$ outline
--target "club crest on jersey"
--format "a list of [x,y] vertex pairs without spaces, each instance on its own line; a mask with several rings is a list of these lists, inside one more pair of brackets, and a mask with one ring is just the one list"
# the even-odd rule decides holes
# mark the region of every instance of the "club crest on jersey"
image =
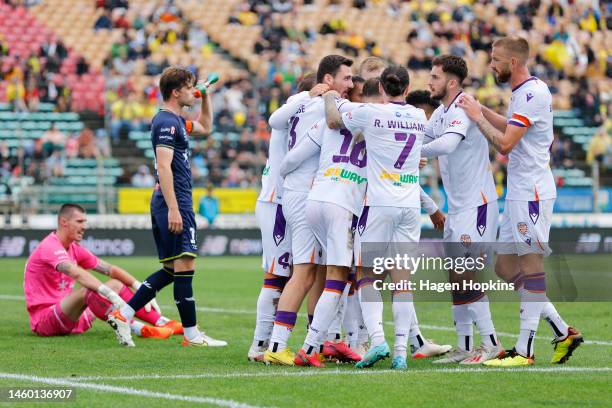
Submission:
[[528,204],[529,215],[534,225],[536,224],[539,217],[539,201],[529,201]]
[[526,95],[526,101],[528,102],[532,99],[533,99],[534,96],[532,92],[528,92]]
[[471,242],[471,238],[469,234],[462,234],[460,237],[461,242],[464,247],[469,247],[472,241]]
[[282,211],[282,207],[279,205],[276,210],[275,221],[273,232],[273,238],[277,246],[283,241],[285,237],[286,227],[286,220]]
[[397,117],[401,117],[401,113],[399,112],[395,112],[395,116]]
[[529,245],[531,245],[531,237],[530,237],[528,228],[527,223],[523,222],[518,222],[517,225],[518,232],[523,236],[523,240]]

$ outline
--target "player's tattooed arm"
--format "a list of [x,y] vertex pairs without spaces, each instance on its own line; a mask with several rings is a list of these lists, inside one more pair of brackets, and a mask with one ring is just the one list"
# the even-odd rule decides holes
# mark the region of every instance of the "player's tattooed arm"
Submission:
[[492,146],[500,153],[506,155],[510,152],[526,131],[526,128],[521,128],[514,126],[506,126],[506,131],[502,132],[487,120],[483,114],[481,104],[470,95],[463,95],[458,102],[458,106],[462,108],[466,114],[478,127]]
[[100,260],[99,260],[95,267],[92,269],[95,270],[95,271],[105,275],[110,276],[111,272],[112,266],[104,261]]
[[56,269],[60,272],[64,274],[72,277],[72,274],[76,266],[73,262],[65,261],[60,263],[56,266]]
[[505,133],[507,125],[507,121],[505,117],[485,106],[482,106],[482,112],[484,116],[495,128],[501,132]]
[[495,128],[485,117],[481,115],[476,122],[478,127],[487,139],[492,146],[498,151],[503,154],[507,154],[503,145],[503,136],[505,135]]
[[330,129],[344,129],[345,127],[340,114],[336,105],[336,101],[335,100],[338,94],[333,91],[329,91],[324,96],[326,119],[327,124]]
[[69,261],[64,261],[59,263],[56,267],[57,270],[65,274],[73,279],[77,282],[83,287],[91,290],[96,291],[101,287],[102,283],[90,273],[80,267],[74,263]]

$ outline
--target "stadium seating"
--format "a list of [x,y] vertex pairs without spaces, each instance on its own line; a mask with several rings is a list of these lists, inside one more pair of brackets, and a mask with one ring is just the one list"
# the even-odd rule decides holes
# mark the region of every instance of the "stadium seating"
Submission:
[[[471,77],[467,89],[485,103],[502,111],[511,91],[496,87],[487,66],[489,56],[486,48],[494,35],[518,31],[526,21],[514,4],[505,12],[490,2],[461,2],[449,4],[429,1],[418,2],[366,1],[366,8],[356,8],[352,0],[314,0],[308,4],[293,3],[293,10],[286,13],[268,11],[240,24],[235,16],[267,2],[235,0],[184,0],[173,2],[150,2],[146,0],[130,0],[128,9],[110,10],[113,17],[121,16],[131,28],[94,29],[94,23],[104,11],[91,0],[42,0],[31,8],[11,7],[0,1],[0,41],[8,47],[9,54],[0,64],[4,70],[17,60],[16,56],[38,50],[45,41],[59,37],[70,49],[60,68],[61,79],[71,91],[71,112],[51,112],[58,107],[42,103],[37,112],[12,113],[6,105],[0,105],[0,139],[14,152],[16,148],[35,141],[53,124],[66,133],[79,132],[84,126],[76,112],[88,110],[111,117],[109,108],[115,100],[133,95],[154,101],[155,75],[147,75],[148,64],[153,61],[194,67],[201,76],[212,71],[220,72],[222,80],[216,87],[216,128],[210,145],[194,144],[202,152],[204,166],[209,166],[208,154],[214,158],[222,172],[227,168],[227,157],[219,165],[218,152],[221,142],[232,144],[228,149],[237,149],[239,134],[245,126],[255,129],[277,105],[287,97],[300,73],[314,69],[313,63],[326,54],[335,53],[347,54],[340,43],[354,35],[375,45],[374,49],[358,46],[352,56],[357,64],[372,53],[395,63],[406,64],[409,58],[422,53],[426,60],[439,53],[460,52],[463,46]],[[553,164],[554,174],[563,186],[588,186],[592,184],[586,153],[602,119],[592,120],[593,112],[585,114],[581,100],[601,93],[601,111],[605,118],[605,80],[592,88],[605,73],[605,34],[577,23],[586,10],[581,4],[572,4],[570,12],[578,14],[565,19],[581,31],[582,37],[574,35],[579,47],[591,46],[594,56],[586,67],[557,64],[549,50],[558,36],[556,24],[544,8],[527,16],[534,29],[530,31],[537,55],[533,72],[551,84],[554,95],[555,113],[554,125],[559,144],[568,141],[566,159]],[[115,139],[113,154],[120,163],[102,167],[105,173],[97,175],[98,166],[86,167],[67,162],[63,176],[49,184],[111,185],[118,181],[126,182],[137,165],[150,164],[153,157],[147,125],[153,110],[148,109],[147,114],[119,144]],[[136,32],[144,35],[150,55],[134,57],[132,74],[123,78],[119,87],[105,89],[108,81],[116,78],[103,78],[102,70],[110,71],[115,50],[126,45],[126,39]],[[255,52],[255,46],[265,33],[263,15],[269,15],[275,26],[300,32],[308,31],[307,39],[284,38],[280,55],[273,51]],[[256,89],[244,94],[242,102],[248,113],[220,107],[234,80],[258,76],[251,82]],[[429,69],[423,66],[410,71],[412,89],[426,89]],[[196,27],[209,41],[197,49],[190,46],[185,33]],[[164,7],[177,7],[180,11],[172,25],[159,21],[159,11]],[[319,34],[321,27],[340,17],[342,28],[335,34]],[[168,29],[177,37],[151,40],[146,31],[161,32]],[[496,27],[497,33],[471,32],[467,20],[479,29],[486,23]],[[76,72],[76,63],[82,55],[87,61],[89,72],[79,76]],[[6,100],[7,81],[0,81],[0,102]],[[269,95],[278,89],[279,100],[271,101]],[[474,39],[481,39],[485,47],[475,47]],[[504,160],[500,159],[498,167],[502,173]],[[424,37],[413,41],[415,33]],[[573,51],[585,54],[583,48]],[[574,97],[582,91],[582,99]],[[41,57],[42,70],[46,61]],[[503,181],[503,174],[495,179]]]

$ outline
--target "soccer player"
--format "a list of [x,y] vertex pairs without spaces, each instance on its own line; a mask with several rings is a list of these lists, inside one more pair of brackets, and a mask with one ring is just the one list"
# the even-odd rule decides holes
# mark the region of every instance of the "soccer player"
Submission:
[[[331,128],[345,128],[353,134],[363,134],[368,152],[367,169],[368,187],[366,197],[366,205],[359,220],[358,228],[362,229],[361,242],[366,243],[383,243],[388,246],[392,243],[418,243],[420,234],[420,190],[418,180],[421,147],[426,121],[424,111],[405,104],[405,100],[409,87],[409,73],[404,67],[390,66],[383,71],[380,80],[386,104],[366,104],[352,111],[343,114],[340,121],[333,119],[327,121]],[[383,308],[381,294],[371,286],[374,280],[370,270],[372,266],[369,262],[364,270],[368,276],[360,283],[360,297],[363,316],[371,339],[371,347],[355,367],[360,368],[369,367],[391,354],[384,336],[382,316]],[[406,368],[407,343],[414,314],[411,292],[395,291],[393,298],[393,311],[396,334],[392,368],[399,369]],[[393,270],[391,274],[394,282],[410,278],[406,270]],[[329,114],[335,115],[330,109]]]
[[[453,348],[449,345],[439,345],[424,337],[421,332],[415,310],[410,331],[410,341],[412,358],[424,358],[438,356],[446,353]],[[367,81],[375,78],[379,78],[388,64],[380,58],[376,57],[368,57],[360,64],[359,71],[359,75]],[[422,206],[428,213],[436,228],[441,227],[444,221],[444,216],[437,208],[429,196],[421,189],[420,193]],[[360,353],[367,350],[367,345],[360,339],[358,347]],[[424,109],[427,119],[433,110],[428,109]],[[356,241],[356,254],[358,257],[359,245]],[[363,339],[361,329],[359,337]],[[410,95],[420,91],[415,91],[408,94]],[[356,236],[357,242],[360,236]],[[421,105],[417,108],[423,108]],[[410,102],[405,103],[412,105]]]
[[428,120],[430,119],[433,113],[440,105],[440,101],[432,98],[430,91],[426,90],[417,90],[410,92],[406,98],[406,103],[408,104],[424,110]]
[[[264,282],[258,298],[256,324],[253,341],[247,357],[251,361],[263,361],[263,353],[268,347],[275,317],[278,300],[291,272],[291,239],[281,205],[283,178],[279,176],[280,163],[287,153],[288,126],[283,129],[272,128],[269,144],[268,159],[262,175],[262,187],[257,201],[255,214],[262,235]],[[304,77],[298,85],[298,94],[291,96],[286,103],[292,104],[295,99],[305,98],[310,90],[314,87],[316,78],[313,73]]]
[[[291,232],[293,267],[292,275],[281,295],[268,350],[264,354],[264,361],[269,364],[294,365],[294,353],[287,348],[287,342],[295,323],[300,305],[312,285],[320,258],[320,249],[305,216],[305,206],[311,184],[318,167],[318,157],[313,156],[288,175],[283,183],[283,205],[284,213]],[[318,96],[298,103],[289,119],[288,151],[292,150],[320,120],[325,117],[323,98]],[[347,96],[349,90],[353,87],[351,70],[352,60],[339,55],[328,55],[321,60],[317,72],[317,82],[326,88],[335,90],[343,97]],[[288,116],[275,112],[270,118],[269,122],[272,128],[285,128]],[[349,101],[338,101],[340,107]],[[285,110],[291,112],[290,108]]]
[[184,329],[183,346],[226,346],[227,342],[213,339],[199,330],[196,325],[196,309],[192,286],[197,248],[195,215],[193,211],[191,166],[190,162],[189,135],[199,136],[208,134],[211,130],[212,116],[212,108],[208,94],[203,95],[199,120],[194,122],[185,119],[181,116],[183,107],[194,105],[196,99],[194,95],[196,80],[194,75],[186,69],[178,67],[168,67],[162,73],[160,80],[160,89],[163,100],[163,107],[152,120],[151,140],[154,151],[157,183],[151,199],[151,214],[153,233],[160,261],[164,266],[148,277],[130,301],[119,310],[112,313],[117,319],[131,320],[134,313],[156,296],[157,292],[172,283],[174,284],[174,297]]
[[[431,98],[441,102],[440,106],[434,111],[426,126],[424,143],[421,154],[424,158],[438,157],[443,184],[446,191],[449,209],[444,228],[444,242],[449,243],[446,247],[447,256],[464,257],[468,250],[471,257],[487,255],[486,246],[492,244],[496,238],[498,217],[497,195],[490,165],[488,144],[477,127],[454,102],[463,95],[462,84],[468,74],[467,63],[458,56],[444,55],[433,59],[429,82]],[[481,291],[453,290],[452,295],[452,313],[457,335],[457,349],[445,357],[433,362],[439,364],[449,363],[478,364],[496,357],[503,352],[495,331],[486,294]],[[458,274],[449,270],[450,281],[459,283],[474,278],[472,273]],[[483,345],[474,351],[472,332],[474,323],[480,332]],[[460,174],[470,174],[461,178]]]
[[[318,367],[323,366],[317,355],[328,333],[332,321],[337,320],[340,324],[342,297],[349,292],[345,290],[353,256],[352,247],[353,243],[352,232],[362,205],[366,185],[365,170],[366,157],[365,152],[365,142],[356,138],[345,129],[339,131],[328,128],[324,117],[312,128],[296,147],[285,158],[281,166],[281,177],[289,174],[309,157],[319,157],[318,166],[306,203],[306,219],[322,251],[322,258],[327,266],[324,290],[317,302],[304,346],[297,354],[294,361],[295,365],[310,365]],[[334,340],[325,342],[325,346],[334,349],[327,352],[343,361],[355,362],[360,360],[360,356],[350,349],[346,343],[335,338],[337,333],[333,332]],[[332,107],[336,110],[336,102],[332,100]],[[357,90],[353,96],[359,98]]]
[[[74,204],[64,204],[59,211],[57,230],[46,236],[29,257],[25,267],[24,280],[24,289],[31,330],[40,336],[54,336],[84,333],[91,328],[93,321],[97,317],[108,322],[115,331],[120,344],[127,346],[134,346],[130,332],[146,338],[166,338],[181,330],[180,323],[168,319],[160,315],[159,307],[154,299],[136,314],[138,318],[158,327],[147,326],[139,322],[133,321],[129,323],[108,316],[111,309],[123,306],[134,295],[129,288],[138,289],[142,284],[120,267],[106,263],[98,258],[77,242],[83,239],[87,220],[85,211],[81,206]],[[111,279],[103,284],[87,270],[93,270]],[[82,287],[74,290],[75,281]]]
[[584,340],[579,331],[566,324],[546,296],[546,280],[544,270],[544,257],[551,253],[548,243],[553,207],[556,196],[555,182],[549,165],[550,157],[549,149],[554,140],[553,125],[552,97],[547,85],[536,77],[531,76],[527,67],[529,56],[529,44],[525,39],[516,37],[504,37],[493,42],[490,65],[498,83],[511,83],[512,95],[506,118],[480,105],[471,95],[463,95],[458,104],[475,123],[492,146],[501,154],[509,155],[507,192],[503,217],[500,228],[496,273],[502,278],[515,283],[515,288],[520,288],[520,332],[516,347],[498,359],[486,361],[484,365],[504,367],[533,365],[534,361],[534,340],[541,316],[548,322],[555,336],[552,363],[564,363]]

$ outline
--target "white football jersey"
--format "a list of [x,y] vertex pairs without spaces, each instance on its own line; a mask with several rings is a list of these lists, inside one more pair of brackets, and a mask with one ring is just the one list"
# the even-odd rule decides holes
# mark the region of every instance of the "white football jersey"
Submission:
[[556,198],[556,188],[553,175],[550,166],[550,149],[554,139],[553,126],[552,96],[547,85],[536,77],[531,77],[512,90],[512,96],[507,114],[509,126],[527,127],[527,131],[509,154],[508,170],[508,183],[506,199],[510,200],[533,201]]
[[[289,151],[301,141],[309,131],[312,133],[319,127],[318,122],[325,118],[325,106],[323,97],[316,97],[308,100],[301,104],[295,113],[290,119],[288,125],[289,130],[288,135],[288,144],[287,146]],[[296,169],[286,176],[283,186],[283,188],[295,191],[308,192],[312,184],[316,172],[318,168],[319,158],[315,155],[306,160]],[[337,109],[342,110],[345,105],[352,104],[347,100],[337,99]]]
[[407,208],[420,208],[419,163],[422,143],[427,120],[424,111],[413,106],[390,103],[388,104],[365,104],[354,110],[343,114],[342,119],[347,129],[354,134],[362,133],[365,138],[368,153],[367,166],[367,174],[368,184],[365,205],[372,206],[383,206]]
[[262,187],[259,196],[257,200],[266,202],[281,203],[282,195],[282,190],[283,180],[279,174],[280,165],[287,152],[287,140],[288,130],[272,129],[269,144],[268,158],[262,174]]
[[490,163],[488,142],[475,123],[468,118],[464,110],[457,106],[456,102],[462,93],[459,93],[447,107],[440,105],[433,113],[426,127],[425,134],[425,144],[448,133],[454,133],[460,135],[463,139],[452,153],[445,155],[438,156],[440,171],[447,198],[449,214],[457,213],[498,199]]
[[320,123],[320,130],[308,134],[309,138],[321,148],[320,153],[318,167],[308,199],[318,201],[334,203],[359,216],[361,212],[367,184],[366,171],[367,158],[365,141],[361,135],[354,136],[348,129],[335,130],[328,127],[323,119]]

